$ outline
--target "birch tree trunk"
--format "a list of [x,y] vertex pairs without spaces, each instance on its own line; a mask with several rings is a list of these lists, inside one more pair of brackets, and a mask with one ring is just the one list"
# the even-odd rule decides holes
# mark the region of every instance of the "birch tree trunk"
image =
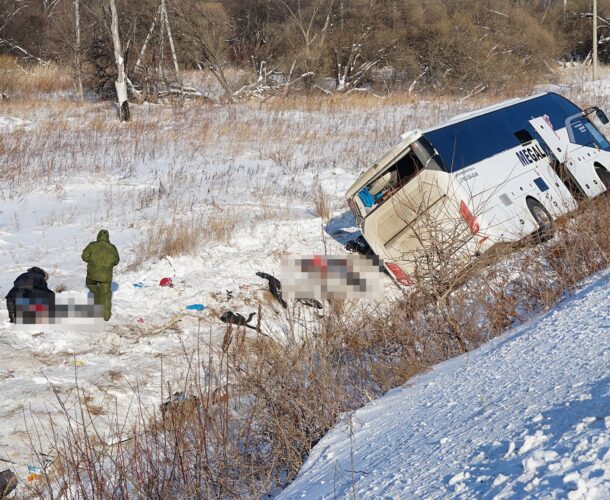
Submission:
[[184,90],[182,82],[175,48],[166,8],[165,4],[165,0],[162,0],[161,8],[164,19],[170,46],[173,61],[176,75],[180,89],[182,100],[184,100]]
[[77,75],[77,91],[80,101],[82,102],[84,98],[83,92],[82,79],[81,39],[80,24],[80,0],[74,0],[75,22],[76,37],[75,54],[75,67]]
[[119,121],[130,121],[130,115],[127,91],[127,86],[124,61],[119,32],[119,28],[118,15],[116,7],[115,0],[109,0],[112,18],[111,23],[111,30],[112,34],[115,58],[117,66],[117,79],[115,83],[119,109]]

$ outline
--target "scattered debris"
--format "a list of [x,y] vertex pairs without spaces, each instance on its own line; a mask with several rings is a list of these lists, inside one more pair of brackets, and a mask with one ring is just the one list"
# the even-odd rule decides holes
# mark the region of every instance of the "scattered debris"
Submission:
[[140,318],[137,319],[137,322],[140,323],[144,323],[144,319],[140,317]]
[[268,281],[269,290],[273,297],[280,302],[283,308],[287,308],[287,302],[283,299],[282,294],[281,281],[271,275],[263,272],[257,272],[256,275]]
[[16,475],[10,470],[8,469],[0,472],[0,499],[4,499],[8,497],[16,487],[18,482]]
[[322,309],[323,307],[322,303],[316,299],[312,298],[300,298],[296,301],[302,304],[307,306],[312,307],[319,309]]
[[361,234],[355,239],[348,241],[345,247],[347,251],[357,253],[363,255],[374,255],[374,253],[365,239]]
[[159,286],[164,287],[168,287],[173,288],[174,286],[173,282],[172,282],[171,278],[167,277],[165,277],[161,279],[159,283]]
[[135,288],[143,288],[147,285],[145,285],[141,282],[137,282],[132,284],[132,286]]
[[245,326],[254,330],[256,330],[255,327],[248,324],[257,313],[250,313],[248,319],[247,319],[239,313],[235,313],[231,311],[227,311],[220,316],[220,320],[225,323],[231,324],[239,326]]
[[43,470],[38,467],[36,467],[32,465],[28,465],[28,473],[27,480],[28,482],[32,482],[42,478],[43,474]]

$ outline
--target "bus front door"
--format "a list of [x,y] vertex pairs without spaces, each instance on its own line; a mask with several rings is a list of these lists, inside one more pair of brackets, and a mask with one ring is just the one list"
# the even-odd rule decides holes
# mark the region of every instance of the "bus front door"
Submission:
[[562,138],[553,128],[550,122],[544,117],[539,117],[528,121],[546,144],[553,155],[557,160],[561,168],[568,172],[557,172],[562,180],[574,194],[592,198],[604,191],[604,187],[597,179],[594,166],[594,162],[599,152],[594,148],[570,143],[567,138]]

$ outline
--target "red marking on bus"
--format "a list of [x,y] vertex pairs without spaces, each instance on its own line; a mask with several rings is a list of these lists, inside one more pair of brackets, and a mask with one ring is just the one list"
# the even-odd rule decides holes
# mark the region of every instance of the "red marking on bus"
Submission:
[[479,232],[480,227],[478,222],[476,218],[469,209],[465,202],[461,200],[460,207],[460,213],[463,218],[467,223],[469,227],[472,234],[475,235]]
[[392,263],[386,263],[386,266],[395,278],[398,283],[409,286],[414,284],[410,277],[396,264]]

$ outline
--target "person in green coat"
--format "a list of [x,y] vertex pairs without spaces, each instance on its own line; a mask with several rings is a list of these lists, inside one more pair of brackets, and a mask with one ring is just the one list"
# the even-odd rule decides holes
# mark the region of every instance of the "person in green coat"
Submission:
[[111,318],[111,300],[112,292],[111,288],[113,275],[113,267],[117,265],[120,260],[117,248],[109,241],[109,234],[107,230],[103,229],[98,232],[97,241],[89,243],[82,253],[82,260],[87,263],[86,287],[94,294],[94,303],[102,306],[104,320],[107,321]]

